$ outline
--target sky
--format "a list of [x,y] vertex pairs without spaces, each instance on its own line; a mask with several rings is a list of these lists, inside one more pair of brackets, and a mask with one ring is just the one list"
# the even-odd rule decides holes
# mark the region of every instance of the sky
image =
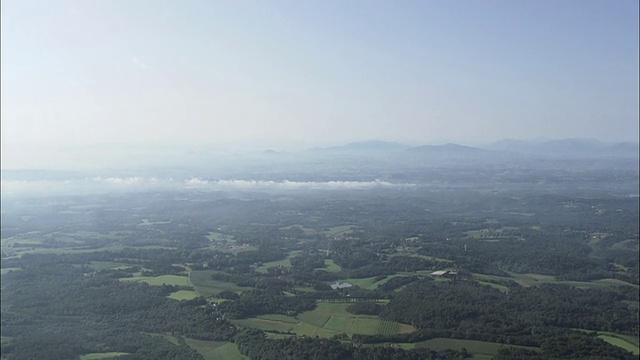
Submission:
[[159,0],[59,1],[3,0],[1,12],[1,120],[2,159],[15,162],[22,156],[43,154],[54,146],[167,143],[212,145],[247,144],[278,148],[278,144],[332,144],[365,140],[385,140],[424,144],[455,142],[465,144],[484,143],[507,138],[525,139],[594,138],[604,141],[638,141],[638,4],[638,0],[567,0],[353,1],[259,1]]

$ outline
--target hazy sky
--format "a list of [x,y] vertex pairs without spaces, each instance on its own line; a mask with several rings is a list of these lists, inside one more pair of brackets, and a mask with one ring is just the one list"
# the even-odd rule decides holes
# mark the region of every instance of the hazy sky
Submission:
[[3,0],[1,10],[2,156],[26,150],[19,143],[95,143],[169,141],[178,142],[205,141],[216,144],[238,141],[262,143],[275,142],[334,143],[359,140],[379,139],[429,143],[452,141],[463,143],[489,142],[503,138],[546,138],[587,137],[610,141],[638,141],[638,0],[421,1],[157,1],[123,0],[101,1],[49,1]]

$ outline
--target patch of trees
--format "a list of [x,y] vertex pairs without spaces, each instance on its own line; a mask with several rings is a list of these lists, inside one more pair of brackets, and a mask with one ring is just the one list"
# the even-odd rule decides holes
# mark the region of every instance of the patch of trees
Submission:
[[358,315],[379,315],[382,311],[384,307],[379,304],[371,302],[357,302],[347,306],[346,310],[351,313]]
[[534,334],[547,328],[578,328],[596,330],[603,330],[638,335],[637,319],[634,309],[625,305],[624,300],[635,302],[638,296],[633,289],[621,287],[613,291],[591,289],[587,290],[561,285],[553,285],[545,284],[538,287],[524,288],[512,288],[508,294],[502,294],[498,290],[469,281],[449,282],[440,283],[420,280],[406,286],[403,291],[397,294],[383,310],[380,315],[383,319],[409,323],[421,329],[434,329],[447,330],[463,338],[490,341],[509,341],[523,345],[530,345],[541,340]]
[[[143,343],[139,348],[124,345],[128,343],[119,337],[113,340],[113,345],[105,347],[103,338],[123,333],[123,329],[136,333],[167,333],[205,340],[230,340],[238,330],[214,308],[205,304],[204,299],[198,298],[187,301],[177,301],[166,297],[178,288],[173,286],[150,286],[143,283],[131,283],[121,282],[105,273],[95,273],[91,269],[57,262],[56,255],[49,255],[51,259],[41,262],[39,257],[27,257],[23,259],[22,270],[3,275],[2,304],[3,308],[1,325],[2,335],[14,338],[7,346],[3,343],[2,353],[17,358],[72,358],[82,353],[112,351],[135,353],[136,358],[192,358],[190,348],[165,344],[154,349],[147,349]],[[52,334],[64,334],[64,340],[52,338]]]
[[324,257],[317,252],[312,252],[306,251],[297,256],[290,259],[291,264],[295,271],[301,271],[310,272],[317,268],[324,268]]
[[255,290],[244,291],[237,300],[223,302],[218,306],[219,310],[231,318],[245,318],[265,314],[274,314],[295,315],[301,312],[312,310],[316,307],[316,302],[314,299],[295,296],[288,296],[277,290],[273,289],[266,289],[262,290],[254,289]]

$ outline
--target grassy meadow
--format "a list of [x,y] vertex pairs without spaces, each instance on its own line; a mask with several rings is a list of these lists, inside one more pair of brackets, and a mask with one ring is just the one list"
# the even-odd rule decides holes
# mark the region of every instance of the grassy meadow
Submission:
[[349,335],[357,334],[370,335],[388,335],[411,332],[416,330],[411,325],[382,320],[375,316],[361,315],[355,315],[346,311],[347,303],[332,303],[320,302],[315,310],[302,313],[295,317],[273,314],[260,316],[250,319],[232,320],[237,325],[260,329],[266,331],[289,332],[299,335],[314,336],[327,338],[342,333]]

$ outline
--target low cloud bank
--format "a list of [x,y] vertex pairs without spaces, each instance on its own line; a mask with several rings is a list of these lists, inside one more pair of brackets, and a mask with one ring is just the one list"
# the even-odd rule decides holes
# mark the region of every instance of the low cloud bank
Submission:
[[302,190],[306,189],[321,190],[370,190],[380,188],[390,188],[409,187],[415,185],[393,183],[379,180],[367,181],[326,181],[322,182],[310,181],[291,181],[287,180],[281,181],[257,180],[211,180],[196,178],[182,180],[134,177],[95,177],[75,180],[31,181],[9,180],[1,180],[1,194],[6,195],[20,195],[24,194],[37,195],[55,195],[86,194],[100,192],[123,191],[136,191],[183,190],[196,189],[200,191],[241,190]]

